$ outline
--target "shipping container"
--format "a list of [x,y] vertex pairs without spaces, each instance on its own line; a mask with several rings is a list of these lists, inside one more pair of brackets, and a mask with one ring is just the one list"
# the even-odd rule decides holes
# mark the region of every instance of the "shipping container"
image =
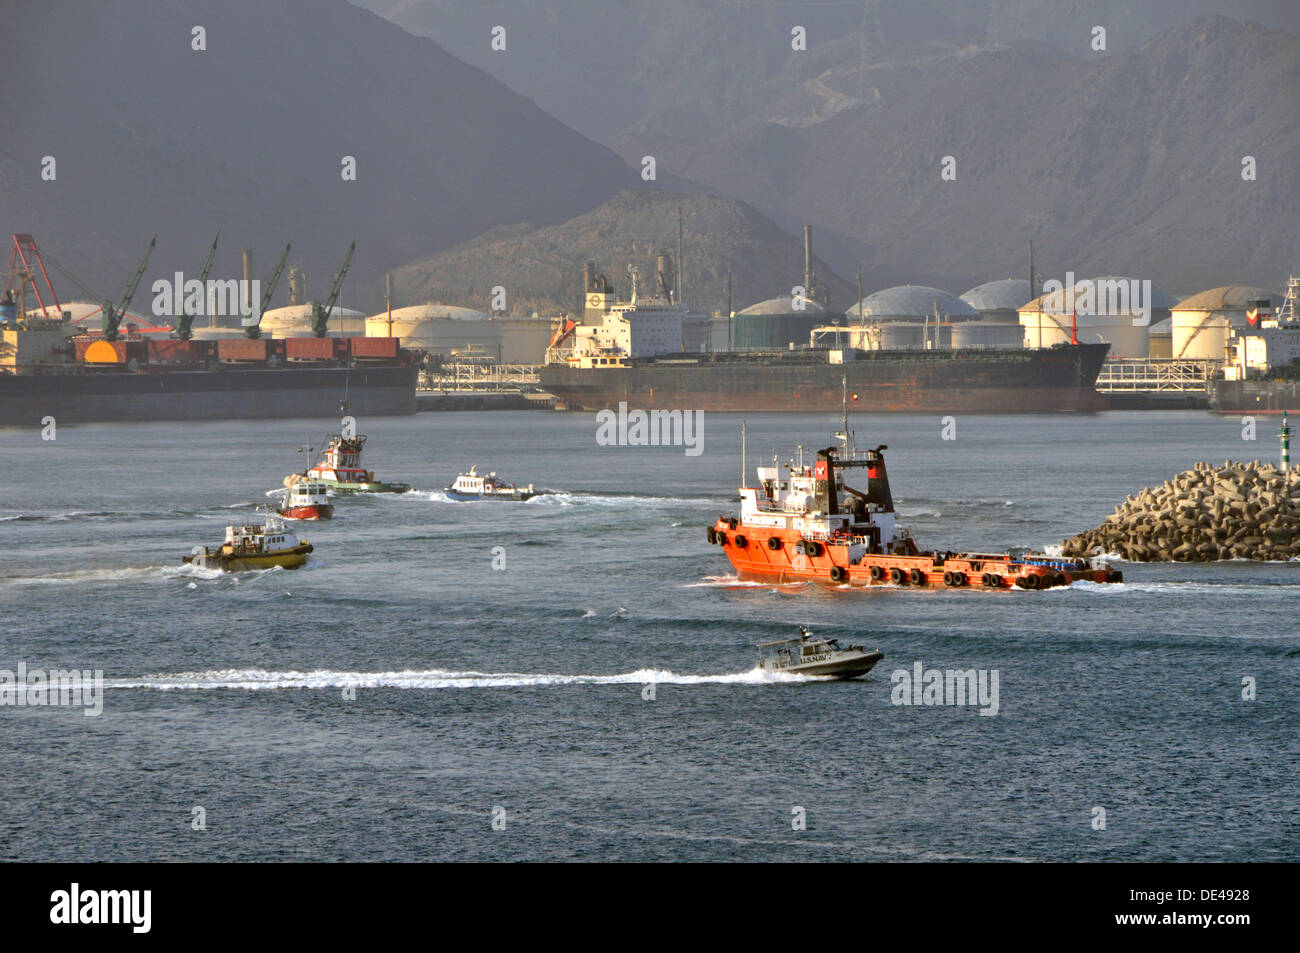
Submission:
[[270,341],[264,338],[252,339],[246,337],[219,339],[217,343],[219,359],[224,362],[265,362],[270,352],[269,346]]
[[333,360],[335,356],[335,340],[339,340],[341,344],[342,339],[309,337],[293,337],[282,339],[286,347],[286,356],[288,361],[320,361]]
[[351,355],[354,359],[373,360],[395,360],[398,355],[398,349],[399,339],[392,337],[353,337],[345,340],[350,344]]
[[146,341],[149,364],[204,364],[212,354],[214,341],[191,340],[187,341],[163,338],[157,338]]

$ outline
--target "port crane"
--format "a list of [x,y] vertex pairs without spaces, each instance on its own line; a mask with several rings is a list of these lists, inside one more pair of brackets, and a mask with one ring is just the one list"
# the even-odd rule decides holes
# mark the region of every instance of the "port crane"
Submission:
[[[183,307],[174,336],[180,340],[189,341],[192,337],[192,326],[197,313]],[[206,281],[211,269],[220,235],[220,229],[215,236],[209,252],[197,280],[198,284],[205,294],[206,288]]]
[[312,330],[315,337],[326,337],[328,320],[337,301],[344,278],[350,265],[355,248],[355,239],[351,244],[341,268],[335,275],[329,295],[324,304],[313,302],[311,316]]
[[103,332],[105,341],[116,341],[119,336],[119,328],[146,268],[150,257],[156,245],[156,234],[151,241],[129,282],[120,304],[116,308],[111,300],[103,303]]
[[30,285],[45,319],[51,319],[50,309],[41,293],[36,277],[37,267],[53,303],[54,319],[62,318],[62,309],[57,295],[46,271],[45,262],[32,235],[25,233],[13,233],[12,243],[5,291],[18,298],[17,318],[26,321],[26,289]]
[[270,304],[276,287],[289,255],[292,243],[288,243],[280,260],[262,296],[257,314],[256,321],[244,327],[245,335],[251,339],[259,339],[261,335],[260,330],[260,323],[262,316]]

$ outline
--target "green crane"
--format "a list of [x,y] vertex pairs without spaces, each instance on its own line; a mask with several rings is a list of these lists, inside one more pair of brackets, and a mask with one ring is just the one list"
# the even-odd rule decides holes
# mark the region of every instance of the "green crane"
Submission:
[[260,320],[269,305],[290,252],[292,243],[288,243],[280,260],[262,296],[255,323],[244,326],[244,331],[247,337],[254,339],[260,338]]
[[116,308],[111,300],[104,302],[102,310],[103,314],[103,333],[106,341],[118,340],[120,324],[127,311],[156,244],[156,234],[150,243],[130,280],[121,302]]
[[325,337],[327,332],[327,326],[330,315],[337,301],[343,281],[350,264],[355,248],[355,239],[350,246],[342,266],[336,274],[328,297],[323,305],[318,302],[313,302],[311,319],[313,334],[317,337]]
[[[197,313],[183,307],[176,329],[175,335],[178,339],[187,341],[192,338],[192,326]],[[217,246],[220,236],[220,229],[215,237],[201,271],[197,279],[200,288],[205,290],[200,293],[205,293],[207,278],[213,263]]]

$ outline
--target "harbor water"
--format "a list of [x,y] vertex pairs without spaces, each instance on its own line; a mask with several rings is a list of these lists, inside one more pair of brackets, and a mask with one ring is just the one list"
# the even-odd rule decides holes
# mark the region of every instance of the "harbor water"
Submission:
[[[594,415],[507,411],[361,419],[367,468],[417,488],[409,494],[338,498],[334,521],[295,525],[316,548],[306,568],[230,575],[180,564],[193,547],[219,543],[226,523],[254,519],[288,473],[305,465],[294,449],[338,428],[334,420],[110,424],[0,430],[7,489],[0,503],[0,668],[103,670],[102,715],[72,707],[0,706],[9,763],[0,780],[0,851],[7,860],[1145,860],[1294,860],[1300,832],[1296,777],[1300,699],[1300,563],[1122,564],[1124,583],[1024,592],[856,590],[740,584],[704,530],[719,514],[735,512],[741,468],[740,414],[705,414],[702,449],[599,445]],[[923,548],[992,550],[1048,546],[1098,523],[1126,496],[1204,460],[1277,458],[1268,422],[1247,442],[1240,419],[1190,412],[1134,412],[1076,416],[855,415],[858,446],[885,444],[896,508]],[[757,671],[754,643],[793,636],[797,625],[885,653],[866,679],[835,683]],[[920,668],[997,673],[997,706],[900,704],[892,675]],[[831,445],[838,414],[748,416],[748,466]],[[452,503],[440,489],[471,466],[558,492],[523,503]]]

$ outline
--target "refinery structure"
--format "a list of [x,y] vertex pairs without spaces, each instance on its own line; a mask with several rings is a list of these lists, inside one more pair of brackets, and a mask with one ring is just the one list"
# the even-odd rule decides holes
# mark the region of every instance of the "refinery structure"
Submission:
[[[75,420],[93,395],[97,417],[269,415],[323,411],[346,395],[369,412],[413,413],[417,387],[444,392],[487,388],[552,395],[560,408],[604,407],[625,398],[693,407],[773,409],[839,402],[850,378],[858,379],[865,409],[1095,410],[1110,407],[1208,407],[1222,412],[1282,410],[1296,398],[1291,368],[1300,355],[1296,278],[1280,294],[1255,286],[1230,285],[1177,296],[1142,278],[1114,275],[1047,281],[1030,266],[1030,278],[994,279],[957,294],[931,286],[901,285],[870,291],[842,310],[834,307],[812,266],[811,228],[804,227],[804,270],[787,293],[712,315],[689,307],[683,287],[681,235],[675,257],[661,247],[649,275],[632,263],[611,269],[617,285],[594,259],[583,266],[581,296],[571,311],[548,315],[490,312],[446,302],[394,303],[389,280],[386,308],[376,313],[343,307],[340,296],[354,250],[349,249],[323,300],[308,298],[306,277],[286,245],[268,279],[258,282],[249,251],[243,254],[244,285],[262,292],[231,291],[235,312],[212,310],[212,288],[197,306],[146,310],[139,285],[155,243],[149,244],[117,301],[63,301],[33,236],[15,233],[0,301],[0,379],[8,422],[54,403]],[[282,277],[288,303],[272,307]],[[213,260],[210,252],[197,280],[204,286]]]

